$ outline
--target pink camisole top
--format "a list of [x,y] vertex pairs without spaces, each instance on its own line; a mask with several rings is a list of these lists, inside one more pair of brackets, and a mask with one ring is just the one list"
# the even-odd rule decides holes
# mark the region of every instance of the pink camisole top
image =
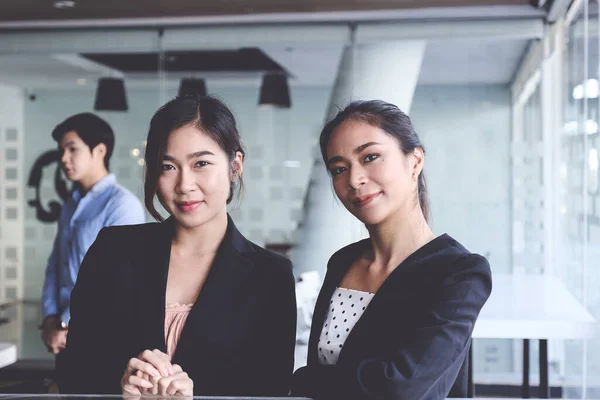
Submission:
[[174,303],[166,306],[165,309],[165,326],[164,330],[165,334],[167,353],[171,359],[175,352],[179,339],[187,318],[192,308],[192,304],[182,304]]

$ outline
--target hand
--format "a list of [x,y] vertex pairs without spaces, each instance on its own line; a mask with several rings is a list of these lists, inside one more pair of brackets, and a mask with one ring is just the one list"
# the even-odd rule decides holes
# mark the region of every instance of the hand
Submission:
[[182,368],[178,365],[174,364],[173,367],[174,373],[169,376],[161,377],[158,381],[158,395],[165,396],[177,395],[184,396],[193,396],[193,388],[194,386],[193,381],[189,378],[187,373],[183,372]]
[[56,325],[45,321],[43,325],[43,329],[41,337],[43,342],[46,346],[49,352],[55,355],[59,354],[66,346],[68,330],[60,330],[56,328]]
[[143,393],[157,394],[158,390],[158,381],[160,378],[172,375],[175,371],[172,366],[168,355],[156,349],[154,351],[146,350],[134,358],[130,359],[127,365],[121,381],[122,394],[127,395],[140,395]]

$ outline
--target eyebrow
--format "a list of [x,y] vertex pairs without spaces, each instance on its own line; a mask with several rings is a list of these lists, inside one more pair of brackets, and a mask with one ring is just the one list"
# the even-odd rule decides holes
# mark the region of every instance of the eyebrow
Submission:
[[75,145],[76,143],[77,142],[70,140],[72,141],[66,142],[68,143],[61,144],[60,148],[61,147],[63,148],[71,145]]
[[[360,153],[367,148],[374,145],[378,145],[381,143],[373,142],[369,142],[359,146],[353,150],[354,155],[355,154],[359,154]],[[339,156],[334,156],[327,161],[327,165],[332,164],[330,163],[338,162],[343,160],[343,157]]]
[[[187,155],[186,158],[188,160],[201,157],[207,155],[214,155],[214,153],[204,150],[206,151],[200,151],[193,153]],[[175,158],[169,155],[164,155],[162,160],[171,161],[175,161]]]

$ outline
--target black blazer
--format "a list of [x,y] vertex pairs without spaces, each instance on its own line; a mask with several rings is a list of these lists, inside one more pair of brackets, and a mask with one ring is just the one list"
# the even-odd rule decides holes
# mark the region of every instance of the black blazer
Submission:
[[[204,285],[188,317],[171,362],[180,365],[193,381],[195,395],[262,396],[284,396],[288,394],[293,371],[296,321],[295,285],[290,261],[245,240],[229,217],[227,231]],[[168,220],[161,223],[104,228],[84,258],[71,299],[71,317],[66,349],[56,362],[60,393],[121,394],[120,381],[128,360],[146,349],[158,349],[166,353],[164,330],[166,285],[174,223]]]
[[375,399],[430,400],[445,399],[454,385],[451,395],[466,398],[468,352],[472,330],[480,310],[491,293],[491,272],[487,260],[481,256],[472,254],[448,235],[442,235],[419,249],[399,265],[389,276],[375,295],[345,341],[336,365],[322,365],[318,359],[318,342],[330,304],[332,295],[351,265],[370,244],[367,239],[351,245],[331,256],[326,276],[315,307],[308,350],[308,365],[295,372],[291,394],[319,399]]

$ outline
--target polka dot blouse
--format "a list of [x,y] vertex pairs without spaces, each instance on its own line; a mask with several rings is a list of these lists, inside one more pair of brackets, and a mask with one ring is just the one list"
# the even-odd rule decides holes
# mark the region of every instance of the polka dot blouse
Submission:
[[326,319],[325,320],[318,344],[318,357],[321,364],[326,365],[332,365],[336,364],[340,353],[346,339],[356,323],[360,318],[374,295],[375,294],[371,293],[337,287],[331,299]]

